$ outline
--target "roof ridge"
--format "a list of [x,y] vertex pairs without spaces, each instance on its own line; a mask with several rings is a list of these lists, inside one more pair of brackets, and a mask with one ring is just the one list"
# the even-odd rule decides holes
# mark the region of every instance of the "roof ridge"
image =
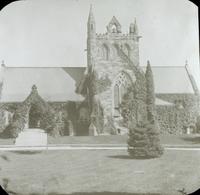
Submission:
[[[168,67],[173,68],[185,68],[185,66],[154,66],[156,65],[150,67],[157,68],[170,68]],[[143,67],[147,67],[145,66],[140,66]]]
[[188,76],[193,89],[195,94],[199,94],[199,90],[197,86],[196,82],[193,76],[190,71],[190,70],[186,64],[185,68]]

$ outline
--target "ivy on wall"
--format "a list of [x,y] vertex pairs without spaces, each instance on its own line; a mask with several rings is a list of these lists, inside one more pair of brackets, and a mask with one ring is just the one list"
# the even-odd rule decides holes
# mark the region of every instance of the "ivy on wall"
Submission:
[[3,82],[0,82],[0,101],[1,99],[2,94]]
[[13,116],[12,122],[8,125],[4,131],[6,135],[8,135],[10,137],[16,138],[20,132],[24,129],[26,121],[27,121],[27,115],[28,105],[24,104],[26,105],[22,105],[18,106]]
[[108,76],[108,75],[103,76],[105,77],[99,77],[96,71],[94,70],[90,70],[88,74],[88,78],[87,81],[88,85],[87,85],[89,93],[86,101],[90,102],[89,103],[89,107],[91,118],[91,122],[94,123],[95,127],[97,128],[97,132],[100,133],[102,133],[104,128],[104,115],[103,108],[99,100],[98,100],[96,95],[103,92],[109,87],[110,87],[112,82],[111,81]]
[[94,70],[89,74],[88,79],[88,85],[87,85],[90,91],[92,96],[103,92],[109,87],[110,87],[112,83],[107,74],[104,74],[106,75],[99,78],[98,73]]
[[158,118],[161,130],[161,133],[166,134],[175,134],[186,133],[186,129],[189,127],[194,129],[192,130],[195,130],[197,119],[200,113],[199,106],[199,96],[194,94],[156,94],[157,97],[165,101],[171,102],[173,105],[169,106],[165,106],[159,105],[161,106],[156,106],[157,113],[157,118]]

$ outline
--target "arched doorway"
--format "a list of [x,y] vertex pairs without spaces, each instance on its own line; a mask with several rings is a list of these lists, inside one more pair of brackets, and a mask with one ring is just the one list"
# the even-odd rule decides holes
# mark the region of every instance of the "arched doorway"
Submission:
[[42,112],[40,107],[38,106],[40,105],[35,104],[31,104],[29,111],[28,117],[29,119],[29,128],[40,128],[40,125],[42,116]]

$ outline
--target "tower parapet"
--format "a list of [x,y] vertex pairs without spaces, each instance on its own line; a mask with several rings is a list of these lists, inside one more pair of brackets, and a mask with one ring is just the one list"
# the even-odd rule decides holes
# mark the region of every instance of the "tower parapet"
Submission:
[[90,9],[87,26],[88,27],[87,50],[88,64],[88,68],[92,68],[98,64],[102,61],[119,61],[120,55],[118,55],[120,51],[119,50],[123,50],[124,54],[137,66],[139,65],[139,40],[141,36],[139,36],[139,32],[137,23],[135,18],[134,23],[131,23],[129,29],[129,33],[126,33],[126,34],[122,32],[122,27],[120,23],[114,15],[106,27],[106,32],[102,34],[100,33],[96,33],[96,25],[92,7],[91,5]]

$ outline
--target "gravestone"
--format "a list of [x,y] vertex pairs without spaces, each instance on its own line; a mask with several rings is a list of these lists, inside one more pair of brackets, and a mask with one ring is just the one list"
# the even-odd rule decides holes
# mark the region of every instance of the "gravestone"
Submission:
[[47,133],[45,133],[45,131],[41,129],[26,129],[24,130],[18,134],[18,136],[15,141],[15,145],[18,146],[46,146],[47,144]]
[[97,130],[94,124],[92,122],[89,127],[89,136],[97,136],[98,135]]

